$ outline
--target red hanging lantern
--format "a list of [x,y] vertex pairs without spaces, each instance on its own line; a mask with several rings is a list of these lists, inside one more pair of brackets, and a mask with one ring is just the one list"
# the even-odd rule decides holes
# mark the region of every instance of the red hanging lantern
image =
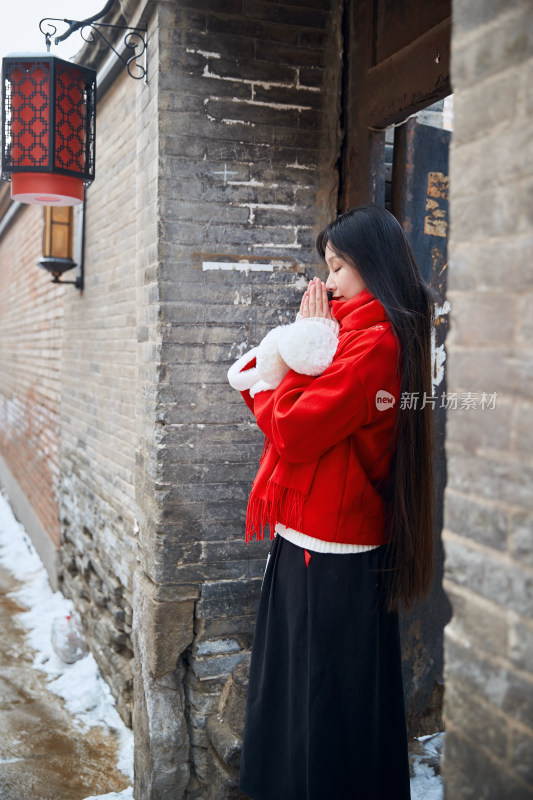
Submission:
[[3,58],[3,77],[2,178],[12,181],[11,194],[13,199],[25,203],[47,205],[74,205],[83,201],[84,187],[94,181],[96,85],[96,71],[46,54],[15,54]]

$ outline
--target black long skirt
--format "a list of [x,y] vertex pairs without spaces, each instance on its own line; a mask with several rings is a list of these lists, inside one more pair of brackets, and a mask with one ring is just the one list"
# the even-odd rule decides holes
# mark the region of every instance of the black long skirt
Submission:
[[312,553],[309,561],[305,551],[277,535],[273,543],[264,578],[253,645],[240,775],[240,789],[255,800],[410,800],[410,788],[398,616],[385,611],[380,603],[380,567],[384,548],[347,555]]

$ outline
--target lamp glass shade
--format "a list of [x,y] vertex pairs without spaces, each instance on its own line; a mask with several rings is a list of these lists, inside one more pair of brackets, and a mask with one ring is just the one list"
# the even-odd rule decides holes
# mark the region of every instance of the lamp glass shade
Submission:
[[61,207],[47,206],[44,210],[43,258],[49,258],[72,259],[72,242],[73,210],[71,206]]
[[48,205],[73,205],[83,201],[84,188],[94,180],[94,155],[96,88],[96,71],[46,54],[14,54],[3,59],[3,94],[2,177],[12,182],[12,198],[25,203]]

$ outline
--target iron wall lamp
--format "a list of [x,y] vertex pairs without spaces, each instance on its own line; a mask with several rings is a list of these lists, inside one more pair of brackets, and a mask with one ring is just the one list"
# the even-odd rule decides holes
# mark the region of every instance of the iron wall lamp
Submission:
[[[50,272],[54,283],[69,283],[82,291],[83,285],[83,203],[75,209],[71,206],[49,206],[44,208],[43,231],[43,256],[37,263],[41,267]],[[61,280],[61,275],[78,266],[78,273],[74,281]],[[77,229],[77,235],[76,239],[78,263],[73,259],[73,246],[75,221]]]
[[[83,290],[84,222],[84,189],[94,180],[95,160],[96,70],[49,55],[51,38],[58,31],[53,22],[65,22],[69,29],[54,40],[57,45],[79,29],[86,41],[93,42],[96,36],[108,46],[125,65],[130,76],[139,79],[146,78],[147,33],[144,29],[98,23],[111,9],[115,0],[107,0],[105,7],[97,14],[84,20],[60,20],[48,18],[41,20],[40,27],[45,37],[48,54],[12,54],[3,59],[2,76],[2,178],[11,181],[11,196],[15,201],[46,206],[43,256],[38,263],[52,274],[53,282],[70,283]],[[73,209],[61,212],[54,207],[75,205],[80,209],[76,216],[78,264],[72,258]],[[122,50],[117,50],[103,34],[102,29],[125,31]],[[60,280],[62,273],[76,266],[79,270],[75,281]],[[144,55],[144,67],[136,62]],[[126,59],[123,54],[129,51],[130,56]],[[43,30],[43,23],[51,30]]]

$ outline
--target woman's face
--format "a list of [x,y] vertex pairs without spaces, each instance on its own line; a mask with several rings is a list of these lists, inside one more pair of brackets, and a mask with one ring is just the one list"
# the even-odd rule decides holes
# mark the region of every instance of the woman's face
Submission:
[[362,279],[358,271],[352,262],[336,254],[328,243],[325,250],[325,258],[329,271],[329,275],[326,282],[326,288],[333,293],[333,299],[344,301],[350,300],[367,287]]

